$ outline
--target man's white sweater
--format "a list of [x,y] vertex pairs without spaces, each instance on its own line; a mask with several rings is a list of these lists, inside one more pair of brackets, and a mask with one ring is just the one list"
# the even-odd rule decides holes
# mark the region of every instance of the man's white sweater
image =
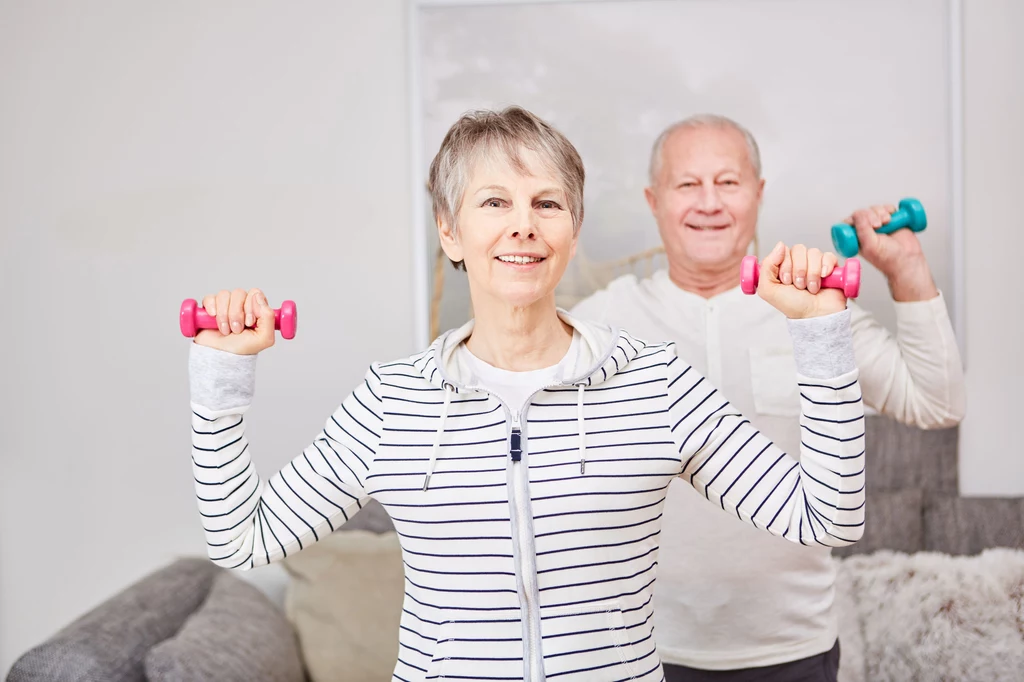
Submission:
[[[665,513],[666,528],[686,528],[682,533],[666,533],[662,538],[655,621],[660,653],[665,662],[708,670],[729,670],[766,666],[794,661],[830,650],[837,639],[837,624],[832,610],[835,570],[829,548],[816,545],[805,547],[775,540],[709,505],[689,486],[679,481],[670,487]],[[646,280],[622,277],[572,310],[579,317],[620,325],[646,338],[668,339],[675,343],[680,357],[703,374],[766,435],[787,452],[814,452],[817,427],[797,420],[805,394],[793,380],[798,370],[784,319],[760,297],[743,295],[738,287],[709,299],[679,289],[663,270]],[[925,428],[952,427],[965,411],[962,365],[942,296],[927,302],[896,303],[898,329],[895,337],[857,305],[850,303],[854,350],[866,405],[905,423]]]
[[[680,476],[705,498],[703,504],[796,544],[839,547],[861,537],[864,518],[863,406],[853,360],[848,311],[835,315],[791,324],[798,375],[787,379],[800,394],[806,446],[799,464],[759,433],[669,344],[648,344],[620,332],[564,318],[580,335],[577,363],[565,375],[522,405],[507,405],[479,387],[457,348],[470,335],[472,324],[443,336],[419,356],[370,367],[364,382],[345,399],[310,446],[267,482],[261,481],[251,461],[244,417],[254,393],[255,357],[236,356],[194,345],[190,355],[194,469],[199,506],[212,560],[225,567],[245,569],[283,558],[336,530],[372,496],[392,517],[402,546],[407,582],[394,680],[661,680],[662,674],[653,634],[653,595],[665,498],[670,482]],[[664,533],[682,538],[697,530],[689,519],[677,519]]]

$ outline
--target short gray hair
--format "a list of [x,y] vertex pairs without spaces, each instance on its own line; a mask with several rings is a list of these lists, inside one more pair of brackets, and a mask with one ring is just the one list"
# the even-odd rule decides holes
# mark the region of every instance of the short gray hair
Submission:
[[678,130],[685,129],[694,129],[704,127],[729,128],[737,131],[744,137],[748,150],[748,156],[756,177],[760,180],[762,171],[759,147],[754,137],[750,131],[735,121],[727,117],[714,114],[698,114],[674,123],[665,129],[658,137],[653,144],[649,168],[649,181],[653,186],[662,167],[664,146],[669,137]]
[[574,233],[578,233],[583,221],[583,195],[585,176],[584,166],[579,153],[563,134],[532,113],[518,106],[511,106],[499,111],[482,110],[467,112],[450,128],[430,166],[428,184],[435,221],[442,220],[451,226],[453,233],[457,233],[457,218],[473,163],[490,154],[500,153],[517,172],[526,172],[526,167],[521,157],[521,150],[528,149],[536,152],[561,181],[567,197],[568,209],[572,218]]

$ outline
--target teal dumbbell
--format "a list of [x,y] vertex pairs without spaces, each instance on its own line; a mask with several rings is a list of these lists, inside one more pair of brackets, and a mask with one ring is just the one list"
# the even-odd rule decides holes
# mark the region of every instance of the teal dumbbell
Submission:
[[[899,202],[899,210],[892,214],[890,221],[876,230],[877,233],[888,234],[903,228],[908,228],[915,232],[922,232],[927,227],[927,219],[925,211],[920,201],[912,198],[905,198]],[[842,256],[849,258],[856,256],[859,251],[859,243],[855,228],[851,225],[842,223],[832,226],[831,231],[832,240],[836,249]]]

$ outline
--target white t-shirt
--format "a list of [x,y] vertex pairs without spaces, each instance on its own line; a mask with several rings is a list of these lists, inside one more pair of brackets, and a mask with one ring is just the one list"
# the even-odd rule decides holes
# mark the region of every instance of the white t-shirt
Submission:
[[528,399],[535,393],[543,388],[557,384],[570,376],[575,365],[579,350],[579,334],[575,331],[568,351],[556,365],[536,370],[517,372],[497,368],[481,360],[471,353],[464,343],[455,351],[463,355],[460,359],[470,371],[472,377],[470,382],[474,387],[483,389],[497,396],[513,414],[521,413]]
[[[671,484],[665,507],[655,597],[655,627],[663,662],[710,670],[733,670],[795,661],[830,650],[838,634],[833,608],[835,568],[828,548],[802,546],[773,537],[723,512],[682,480]],[[679,356],[702,373],[743,414],[793,458],[800,458],[800,405],[791,340],[785,317],[759,297],[745,295],[737,288],[707,299],[680,289],[661,270],[647,280],[624,276],[577,306],[571,314],[617,326],[646,341],[675,341]],[[854,348],[865,405],[908,424],[934,428],[955,425],[964,411],[963,371],[952,327],[941,295],[930,301],[896,304],[898,331],[896,338],[856,304],[850,303]]]

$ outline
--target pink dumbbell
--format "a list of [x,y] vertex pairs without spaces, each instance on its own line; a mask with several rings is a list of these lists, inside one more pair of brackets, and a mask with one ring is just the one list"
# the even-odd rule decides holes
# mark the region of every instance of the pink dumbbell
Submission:
[[[841,289],[847,298],[857,298],[859,291],[861,268],[859,260],[855,258],[849,258],[843,267],[836,267],[830,275],[821,279],[821,287]],[[755,294],[759,278],[759,265],[756,256],[750,255],[743,258],[741,266],[741,290],[747,294]]]
[[[183,335],[192,338],[200,329],[218,329],[216,317],[210,315],[199,305],[195,299],[187,299],[181,304],[180,315],[180,328]],[[280,309],[275,309],[275,329],[280,331],[283,338],[289,340],[295,337],[297,326],[297,311],[295,302],[288,300],[283,302]]]

